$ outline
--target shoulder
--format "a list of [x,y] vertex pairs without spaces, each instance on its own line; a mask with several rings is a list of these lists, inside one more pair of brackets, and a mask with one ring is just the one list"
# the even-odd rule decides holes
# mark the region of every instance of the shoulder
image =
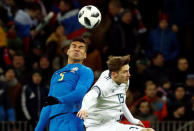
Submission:
[[98,87],[102,90],[106,90],[108,86],[109,88],[110,86],[110,85],[112,82],[112,80],[110,76],[109,75],[109,70],[105,70],[107,71],[102,72],[99,78],[95,84],[93,85]]
[[92,69],[91,68],[84,65],[80,64],[78,68],[80,68],[80,71],[83,72],[88,72],[93,73]]

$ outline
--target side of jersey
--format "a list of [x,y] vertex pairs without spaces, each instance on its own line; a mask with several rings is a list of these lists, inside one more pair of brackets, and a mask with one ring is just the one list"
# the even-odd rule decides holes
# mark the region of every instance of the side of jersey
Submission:
[[97,126],[104,123],[112,121],[119,121],[122,115],[123,115],[122,108],[122,103],[125,103],[126,97],[126,92],[128,88],[128,84],[125,84],[123,83],[119,85],[114,82],[111,78],[108,70],[107,70],[103,72],[97,82],[96,82],[92,88],[93,89],[98,90],[98,94],[97,104],[92,107],[88,109],[88,118],[84,120],[84,123],[86,127],[93,126]]

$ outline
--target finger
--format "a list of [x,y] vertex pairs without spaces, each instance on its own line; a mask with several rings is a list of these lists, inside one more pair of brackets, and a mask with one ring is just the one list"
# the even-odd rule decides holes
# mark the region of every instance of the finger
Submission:
[[82,119],[82,115],[84,115],[82,113],[84,112],[78,112],[77,116]]
[[79,118],[81,114],[81,112],[78,112],[77,115]]

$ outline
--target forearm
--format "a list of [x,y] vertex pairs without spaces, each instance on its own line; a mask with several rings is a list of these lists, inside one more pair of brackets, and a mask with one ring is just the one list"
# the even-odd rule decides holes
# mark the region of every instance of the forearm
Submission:
[[124,115],[128,121],[132,123],[133,124],[139,124],[140,120],[137,119],[133,117],[131,113],[126,105],[127,104],[123,104],[122,106]]
[[74,103],[81,100],[82,98],[83,100],[83,98],[86,93],[88,89],[89,88],[84,88],[86,87],[78,89],[77,89],[66,95],[61,97],[57,97],[57,98],[61,104],[69,104]]
[[79,81],[75,89],[76,90],[74,90],[70,93],[66,94],[66,95],[61,97],[57,97],[57,99],[58,99],[60,103],[65,104],[70,104],[75,103],[83,99],[83,98],[89,89],[93,82],[93,78],[94,80],[93,75],[92,77],[83,79],[83,78],[79,80]]
[[94,76],[92,71],[91,69],[87,69],[83,68],[85,69],[80,69],[79,75],[79,79],[75,88],[73,91],[61,97],[57,97],[57,99],[58,99],[60,103],[65,104],[70,104],[78,102],[83,99],[83,98],[91,86],[94,80]]
[[50,107],[51,106],[46,106],[45,108],[44,106],[41,112],[39,120],[35,129],[35,131],[44,131],[44,130],[49,122]]

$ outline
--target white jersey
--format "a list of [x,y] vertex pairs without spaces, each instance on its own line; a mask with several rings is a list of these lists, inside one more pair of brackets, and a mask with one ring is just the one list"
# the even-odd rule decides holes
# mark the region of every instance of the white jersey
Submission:
[[[91,90],[96,90],[98,93],[98,98],[95,105],[94,105],[87,109],[88,111],[88,116],[85,120],[84,118],[84,123],[86,127],[93,126],[95,126],[103,124],[107,122],[114,121],[118,121],[120,120],[122,115],[123,115],[122,106],[123,103],[125,103],[126,97],[126,92],[128,89],[129,83],[128,81],[128,84],[122,83],[119,85],[114,82],[110,77],[109,71],[107,70],[103,72],[100,77],[94,85]],[[84,98],[83,103],[85,100]]]

